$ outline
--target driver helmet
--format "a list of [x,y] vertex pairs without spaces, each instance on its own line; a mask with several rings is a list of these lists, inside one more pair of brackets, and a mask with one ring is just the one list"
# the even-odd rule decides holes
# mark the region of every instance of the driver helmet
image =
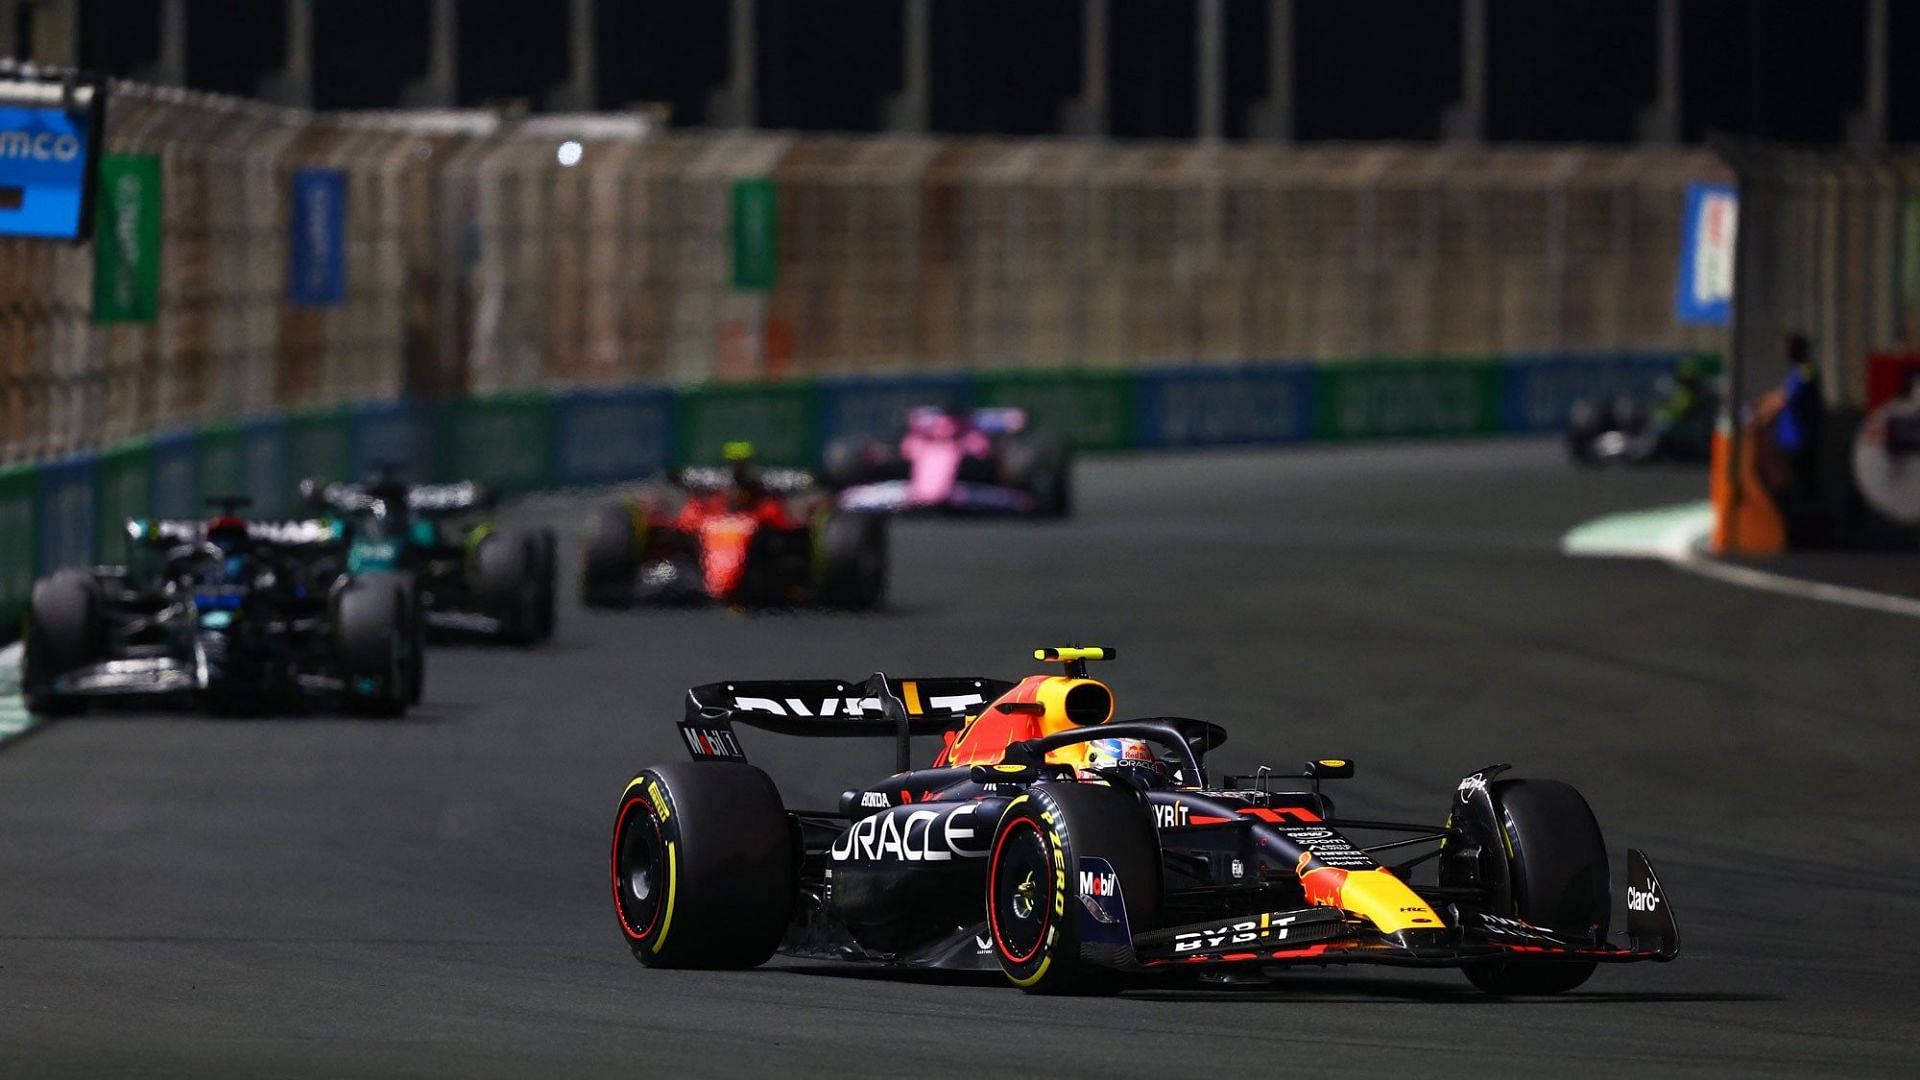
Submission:
[[738,441],[726,443],[723,448],[723,455],[730,465],[733,488],[733,499],[737,505],[747,506],[760,494],[762,486],[760,472],[754,461],[754,448],[751,442]]
[[247,524],[240,518],[228,516],[214,519],[208,523],[205,534],[207,542],[217,548],[225,555],[231,557],[245,554],[249,544],[249,532]]
[[1086,767],[1088,771],[1104,768],[1143,768],[1162,775],[1164,769],[1150,745],[1146,741],[1130,738],[1112,737],[1094,740],[1088,744]]

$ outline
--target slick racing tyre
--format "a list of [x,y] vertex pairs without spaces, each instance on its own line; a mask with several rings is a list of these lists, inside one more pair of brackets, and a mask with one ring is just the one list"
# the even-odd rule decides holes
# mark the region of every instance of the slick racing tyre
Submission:
[[332,618],[336,658],[345,687],[345,703],[349,710],[382,717],[402,716],[414,698],[408,679],[413,635],[409,626],[406,595],[402,583],[388,575],[369,575],[346,583],[334,596]]
[[72,715],[85,711],[86,699],[55,695],[50,688],[53,679],[102,658],[105,634],[100,589],[92,576],[82,571],[63,570],[33,585],[25,631],[22,680],[26,708],[32,713],[45,716]]
[[1569,411],[1567,430],[1567,448],[1570,459],[1577,465],[1596,465],[1595,442],[1610,424],[1610,410],[1591,399],[1583,398],[1575,401]]
[[778,946],[789,923],[797,887],[795,840],[780,795],[766,773],[743,762],[684,762],[651,767],[632,779],[621,799],[613,832],[612,883],[617,918],[634,956],[649,967],[698,968],[750,968],[765,962]]
[[1009,486],[1026,492],[1033,497],[1035,516],[1064,517],[1071,513],[1071,454],[1063,444],[1045,435],[1024,435],[1008,439],[1001,448],[1000,460],[1002,481]]
[[588,521],[582,556],[581,587],[581,602],[590,607],[616,606],[630,600],[637,567],[634,512],[624,503],[609,503],[595,508]]
[[407,650],[403,666],[409,694],[409,705],[418,705],[424,697],[425,679],[425,617],[416,581],[410,573],[395,576],[401,589],[402,609],[405,619],[404,632]]
[[537,639],[543,641],[551,639],[557,627],[557,584],[558,572],[557,539],[553,529],[544,527],[537,530],[533,536],[539,603]]
[[1113,994],[1124,987],[1120,968],[1133,964],[1132,936],[1157,927],[1163,887],[1157,833],[1137,794],[1102,784],[1068,783],[1037,784],[1010,803],[999,822],[989,857],[986,900],[989,928],[999,965],[1015,985],[1033,994]]
[[541,640],[544,604],[541,592],[540,551],[536,539],[517,532],[501,530],[483,538],[475,549],[474,562],[479,596],[487,612],[500,620],[501,637],[515,644],[533,644]]
[[826,522],[818,542],[823,544],[824,586],[825,600],[832,606],[854,611],[872,610],[884,603],[888,573],[888,532],[886,519],[878,514],[834,513]]
[[[1555,780],[1497,780],[1488,787],[1509,849],[1510,915],[1575,941],[1584,940],[1590,931],[1599,942],[1607,933],[1611,910],[1608,861],[1602,833],[1589,806],[1573,787]],[[1497,961],[1465,967],[1466,976],[1480,989],[1497,995],[1544,995],[1572,990],[1587,981],[1597,966],[1594,961]]]

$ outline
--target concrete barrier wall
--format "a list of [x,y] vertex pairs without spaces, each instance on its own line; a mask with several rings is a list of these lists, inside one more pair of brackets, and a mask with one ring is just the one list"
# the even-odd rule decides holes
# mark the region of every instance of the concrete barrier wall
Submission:
[[682,388],[642,385],[492,395],[442,404],[386,403],[336,408],[165,433],[91,453],[0,471],[0,628],[15,628],[35,577],[61,566],[121,560],[126,518],[146,515],[199,517],[209,495],[245,494],[260,518],[288,514],[299,478],[353,479],[381,465],[397,466],[414,479],[474,478],[509,494],[637,480],[676,465],[717,460],[724,441],[750,440],[766,463],[808,467],[835,437],[893,431],[906,407],[928,403],[1017,405],[1030,410],[1036,427],[1058,434],[1085,452],[1293,443],[1307,440],[1465,436],[1556,431],[1575,395],[1645,391],[1683,358],[1675,353],[1490,360],[1418,360],[1353,363],[1259,362],[1079,372],[992,372],[822,379]]

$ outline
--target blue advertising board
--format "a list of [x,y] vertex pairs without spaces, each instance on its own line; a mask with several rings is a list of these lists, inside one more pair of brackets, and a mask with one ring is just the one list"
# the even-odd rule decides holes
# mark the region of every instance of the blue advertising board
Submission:
[[150,443],[151,463],[150,497],[153,515],[161,518],[191,520],[205,516],[200,487],[198,440],[196,432],[188,430],[155,437]]
[[567,392],[554,396],[553,429],[553,484],[565,487],[605,484],[638,479],[664,471],[674,463],[674,393],[667,388],[634,388]]
[[1735,258],[1738,218],[1738,195],[1731,185],[1712,183],[1692,183],[1687,190],[1675,314],[1681,322],[1698,325],[1726,326],[1730,320],[1735,274]]
[[919,406],[970,405],[973,396],[972,379],[968,373],[944,373],[867,377],[839,377],[823,379],[818,384],[821,444],[854,434],[887,438],[904,430],[907,411]]
[[346,297],[346,263],[345,236],[347,189],[345,172],[332,169],[302,169],[293,174],[289,246],[288,299],[296,304],[315,308],[343,304]]
[[[97,114],[87,108],[66,109],[57,94],[33,83],[39,92],[30,96],[48,98],[49,105],[0,104],[0,235],[76,240],[86,236]],[[75,89],[91,102],[99,92],[92,86]],[[6,101],[10,85],[0,84],[0,101]]]
[[355,478],[364,478],[386,469],[393,469],[398,476],[410,482],[423,483],[434,479],[437,436],[433,407],[413,402],[394,402],[359,407],[355,412],[353,431]]
[[1532,433],[1565,431],[1573,403],[1581,399],[1604,401],[1622,395],[1643,399],[1650,398],[1662,376],[1673,374],[1683,358],[1676,354],[1654,353],[1550,356],[1514,358],[1501,361],[1501,430]]
[[1198,366],[1186,369],[1141,371],[1136,398],[1138,445],[1152,447],[1171,447],[1290,442],[1313,437],[1314,371],[1311,363],[1253,363],[1242,365]]

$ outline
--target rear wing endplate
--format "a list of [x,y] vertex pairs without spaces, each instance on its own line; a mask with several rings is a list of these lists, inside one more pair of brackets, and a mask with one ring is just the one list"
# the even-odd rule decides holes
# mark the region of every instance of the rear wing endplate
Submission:
[[723,682],[694,687],[688,691],[685,715],[678,725],[690,753],[696,760],[747,760],[732,729],[735,723],[780,734],[804,737],[894,737],[897,748],[896,759],[902,771],[910,767],[910,738],[914,735],[938,735],[956,727],[968,717],[1016,686],[1012,682],[978,677],[890,678],[878,672],[865,680],[800,680]]

